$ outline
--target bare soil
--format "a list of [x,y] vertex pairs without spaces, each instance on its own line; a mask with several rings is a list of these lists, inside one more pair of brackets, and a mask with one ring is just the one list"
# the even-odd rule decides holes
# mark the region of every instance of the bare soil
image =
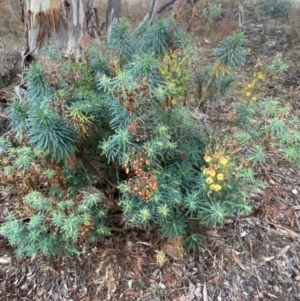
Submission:
[[21,50],[25,49],[25,34],[21,19],[21,7],[19,1],[12,1],[0,0],[1,13],[0,24],[0,89],[12,83],[15,78],[17,73],[20,72],[21,62],[21,56],[20,54]]
[[[267,300],[286,301],[300,301],[300,170],[286,164],[282,166],[267,165],[257,171],[257,175],[269,186],[264,192],[258,189],[252,190],[251,201],[256,211],[252,217],[240,220],[227,220],[223,226],[215,229],[206,229],[204,233],[206,237],[205,252],[197,254],[188,254],[175,242],[160,240],[157,233],[136,229],[117,232],[93,246],[90,252],[83,257],[42,259],[41,258],[21,259],[16,258],[6,240],[0,237],[0,301],[36,300],[61,301],[149,300],[191,301],[195,300],[214,301],[263,301]],[[293,11],[294,16],[288,21],[258,20],[255,10],[249,7],[246,16],[245,33],[248,39],[249,55],[245,66],[238,71],[238,87],[233,95],[220,103],[209,105],[203,114],[206,125],[213,126],[221,131],[228,131],[226,120],[232,109],[232,102],[241,97],[239,92],[252,75],[255,60],[259,57],[265,62],[270,62],[277,51],[283,53],[283,59],[291,66],[278,85],[269,88],[269,94],[280,99],[281,103],[292,107],[292,113],[300,116],[300,28],[299,11]],[[199,66],[206,66],[208,57],[213,64],[212,48],[226,32],[219,32],[226,25],[226,21],[222,26],[216,23],[208,34],[199,35],[199,27],[195,23],[191,32],[196,38],[196,50],[199,54]],[[0,217],[5,217],[8,204],[4,198],[0,200]],[[163,264],[159,265],[158,250],[163,250],[167,256]],[[3,34],[10,36],[0,23]],[[220,118],[210,113],[218,110]]]

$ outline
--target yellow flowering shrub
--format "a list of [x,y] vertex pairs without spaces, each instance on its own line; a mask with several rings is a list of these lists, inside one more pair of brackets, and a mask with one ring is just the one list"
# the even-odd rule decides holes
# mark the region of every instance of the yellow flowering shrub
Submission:
[[203,169],[203,174],[210,175],[208,176],[214,177],[216,175],[216,171],[212,168],[205,168],[207,169]]
[[219,164],[226,165],[227,164],[229,160],[228,156],[226,157],[221,157],[219,162],[221,163]]
[[255,71],[253,74],[251,82],[246,85],[244,89],[246,92],[246,97],[252,101],[257,101],[257,97],[253,95],[258,92],[259,88],[258,86],[259,82],[264,82],[266,79],[266,74],[264,70],[264,66],[259,57],[255,66]]
[[218,151],[216,151],[213,153],[206,151],[204,157],[205,162],[209,163],[209,168],[204,168],[202,172],[207,177],[205,182],[209,185],[209,190],[208,194],[211,194],[213,192],[217,192],[221,190],[226,184],[226,182],[227,166],[230,160],[230,157],[222,150]]
[[205,162],[209,163],[211,161],[211,157],[207,155],[205,155],[204,158]]
[[214,184],[210,186],[210,190],[212,191],[216,191],[216,192],[221,190],[222,188],[222,186],[218,184]]
[[220,173],[218,175],[217,173],[217,178],[219,181],[223,181],[224,179],[224,174]]
[[266,81],[267,79],[269,80],[276,79],[278,75],[279,74],[287,70],[288,69],[288,65],[283,62],[282,59],[282,54],[278,53],[269,66],[265,66],[265,64],[260,60],[262,59],[258,58],[255,67],[254,65],[255,70],[253,73],[252,78],[249,83],[248,82],[244,88],[245,94],[248,99],[252,101],[257,101],[257,98],[255,94],[258,94],[262,89],[262,83]]
[[212,180],[214,179],[210,177],[206,179],[206,183],[208,184],[212,184],[214,180]]

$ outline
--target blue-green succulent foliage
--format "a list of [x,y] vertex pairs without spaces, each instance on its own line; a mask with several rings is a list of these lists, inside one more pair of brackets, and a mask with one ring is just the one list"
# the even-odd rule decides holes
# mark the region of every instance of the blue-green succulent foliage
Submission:
[[[205,165],[203,158],[206,140],[201,130],[182,101],[172,102],[168,97],[173,85],[160,73],[164,56],[176,50],[191,53],[192,42],[172,20],[158,19],[151,25],[145,24],[132,33],[127,20],[121,19],[117,24],[113,25],[106,46],[92,41],[85,57],[79,60],[73,59],[66,60],[48,51],[57,66],[55,77],[51,72],[51,65],[45,71],[40,64],[34,64],[27,73],[27,95],[25,99],[15,100],[7,110],[13,130],[45,158],[63,166],[67,158],[77,155],[84,165],[86,161],[94,162],[93,172],[102,166],[109,167],[94,174],[105,173],[102,179],[117,186],[121,195],[118,204],[122,209],[128,223],[138,226],[159,226],[162,238],[186,237],[185,244],[190,251],[200,250],[203,238],[197,231],[203,226],[214,226],[223,222],[227,215],[238,214],[249,210],[242,185],[238,189],[230,188],[216,200],[209,195],[202,169]],[[89,237],[92,241],[109,232],[105,224],[106,211],[92,198],[86,198],[79,205],[69,196],[76,195],[76,187],[80,186],[77,171],[65,168],[69,186],[68,195],[53,187],[47,191],[48,195],[32,192],[25,197],[25,203],[32,209],[32,215],[26,224],[18,215],[11,215],[1,229],[1,233],[8,238],[11,244],[17,247],[20,256],[49,255],[61,253],[63,244],[67,253],[76,253],[75,244],[80,238],[82,228],[92,226]],[[224,64],[238,65],[243,62],[243,54],[226,54],[228,43],[239,48],[242,35],[227,39],[216,51]],[[233,79],[228,76],[214,84],[216,89],[224,90]],[[24,169],[28,167],[25,163],[36,158],[32,156],[22,165]],[[273,127],[275,132],[281,130],[281,125]],[[87,170],[93,163],[79,170]],[[47,177],[55,177],[48,170]],[[7,148],[4,142],[0,144],[3,149]]]

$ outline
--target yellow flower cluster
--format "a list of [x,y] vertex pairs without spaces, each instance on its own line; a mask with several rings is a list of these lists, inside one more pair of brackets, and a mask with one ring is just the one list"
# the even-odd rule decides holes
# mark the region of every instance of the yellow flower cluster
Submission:
[[216,174],[215,170],[212,168],[207,168],[203,170],[203,174],[208,175],[212,177],[214,177]]
[[[219,159],[218,160],[221,165],[226,165],[229,161],[229,157],[227,156],[223,156],[219,157],[219,155],[215,155],[213,159],[211,156],[207,155],[205,155],[204,158],[205,162],[210,163],[212,160],[215,161],[215,159]],[[207,168],[206,170],[208,170]]]
[[210,189],[209,194],[213,191],[217,192],[221,190],[224,185],[225,178],[224,171],[230,159],[229,156],[225,155],[224,152],[217,152],[211,156],[207,151],[204,157],[205,162],[209,163],[210,167],[208,168],[204,168],[203,170],[203,174],[207,176],[206,181],[207,184],[210,185]]
[[260,81],[264,81],[266,80],[266,76],[264,72],[262,71],[263,67],[263,64],[259,58],[258,58],[257,62],[255,66],[256,70],[253,74],[253,78],[252,80],[244,89],[246,92],[246,97],[252,100],[253,101],[257,101],[257,97],[254,96],[254,93],[257,87],[257,83]]
[[206,154],[204,157],[205,162],[209,163],[212,159],[210,156]]
[[222,189],[222,186],[218,184],[214,184],[210,186],[211,191],[218,191]]

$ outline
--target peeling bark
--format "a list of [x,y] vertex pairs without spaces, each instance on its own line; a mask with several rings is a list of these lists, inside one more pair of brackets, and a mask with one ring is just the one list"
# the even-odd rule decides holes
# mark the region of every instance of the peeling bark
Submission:
[[44,47],[52,46],[58,49],[59,52],[64,55],[73,54],[77,56],[80,54],[80,44],[83,37],[88,34],[94,36],[100,35],[97,12],[97,11],[94,7],[94,0],[22,0],[22,13],[27,35],[28,47],[28,52],[38,55]]

